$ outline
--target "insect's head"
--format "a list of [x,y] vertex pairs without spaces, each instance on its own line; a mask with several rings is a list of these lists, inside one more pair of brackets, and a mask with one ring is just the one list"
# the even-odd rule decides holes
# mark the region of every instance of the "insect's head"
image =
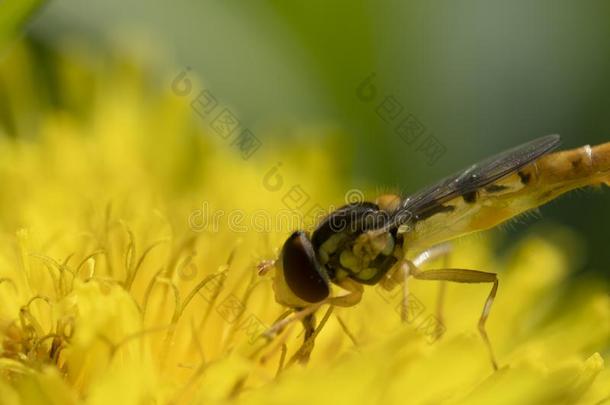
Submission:
[[302,231],[296,231],[288,237],[283,246],[279,257],[276,263],[276,272],[273,285],[277,301],[284,305],[292,307],[304,307],[310,304],[321,302],[330,295],[330,282],[326,270],[319,262],[316,256],[315,250],[308,235]]

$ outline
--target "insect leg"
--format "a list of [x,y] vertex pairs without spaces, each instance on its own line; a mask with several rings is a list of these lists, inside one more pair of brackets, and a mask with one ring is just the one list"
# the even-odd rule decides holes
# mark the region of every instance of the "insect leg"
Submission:
[[305,331],[305,335],[303,343],[299,349],[294,354],[288,362],[286,366],[287,368],[297,361],[302,364],[306,364],[309,360],[311,354],[313,350],[316,338],[329,319],[333,311],[334,307],[330,305],[317,328],[315,324],[315,316],[311,314],[305,317],[302,321]]
[[[447,242],[436,245],[422,252],[411,261],[418,267],[420,267],[425,263],[443,257],[447,258],[450,254],[452,250],[451,244]],[[380,281],[380,285],[385,289],[389,291],[393,290],[398,284],[402,283],[404,279],[401,267],[402,263],[398,263],[394,268],[389,271],[384,278]]]
[[351,341],[353,345],[357,347],[359,345],[357,340],[354,335],[349,329],[347,325],[343,319],[337,314],[335,314],[337,320],[344,333],[346,334]]
[[[398,284],[403,283],[403,289],[402,293],[403,297],[401,311],[401,318],[403,322],[407,322],[408,308],[408,287],[407,285],[409,273],[409,266],[403,262],[395,266],[380,283],[383,288],[389,291],[393,290]],[[434,246],[422,252],[410,262],[417,267],[421,266],[425,263],[443,257],[445,258],[445,266],[448,266],[448,258],[452,250],[451,243],[443,243]],[[439,292],[436,311],[439,322],[442,323],[443,316],[442,309],[444,300],[445,288],[445,282],[441,281],[439,288]]]
[[[444,306],[446,291],[446,281],[443,280],[439,282],[439,289],[437,297],[436,308],[435,310],[438,323],[445,326],[444,319]],[[440,338],[443,332],[442,328],[435,331],[435,338]],[[449,262],[446,259],[445,262]]]
[[313,312],[306,315],[300,319],[305,329],[305,337],[302,345],[288,363],[289,365],[296,361],[303,363],[307,362],[315,344],[315,339],[326,323],[332,312],[334,306],[339,306],[346,307],[353,306],[359,303],[363,293],[363,289],[362,285],[348,278],[336,284],[342,288],[349,292],[345,295],[330,298],[322,302],[330,304],[329,308],[318,326],[315,326],[315,319]]
[[452,252],[452,247],[450,243],[441,243],[430,248],[424,251],[414,258],[411,262],[417,267],[421,267],[425,263],[442,257],[446,257]]
[[274,338],[278,334],[289,324],[293,322],[301,320],[313,313],[321,306],[327,301],[325,300],[320,303],[312,305],[300,310],[296,311],[289,316],[286,316],[276,322],[264,332],[263,332],[262,336],[270,340]]
[[[302,345],[288,362],[288,366],[296,361],[307,362],[314,345],[316,337],[326,323],[332,312],[333,306],[337,306],[346,307],[353,306],[360,302],[363,293],[363,289],[362,285],[350,279],[346,279],[336,284],[349,292],[345,295],[328,298],[322,301],[303,308],[295,309],[284,313],[273,325],[260,335],[267,340],[265,347],[290,324],[296,321],[301,321],[305,329],[305,338]],[[322,306],[326,304],[331,304],[319,325],[315,327],[315,319],[313,314]]]
[[403,276],[402,286],[402,290],[403,296],[401,308],[401,320],[404,324],[408,319],[408,298],[409,294],[408,287],[408,278],[410,274],[410,266],[406,263],[402,263],[400,267],[401,272]]
[[479,320],[478,327],[480,333],[488,349],[494,371],[498,369],[491,343],[488,336],[485,328],[485,324],[497,292],[499,282],[496,273],[492,273],[473,270],[461,269],[441,269],[422,271],[411,263],[410,272],[414,278],[422,280],[430,280],[445,281],[461,283],[493,283],[491,290],[485,302],[481,316]]
[[[444,260],[444,267],[449,268],[449,259],[452,249],[451,243],[443,243],[434,246],[419,254],[412,262],[417,268],[421,267],[424,263],[435,260],[442,257]],[[439,323],[443,324],[444,317],[443,314],[443,307],[446,288],[446,281],[440,281],[436,307],[436,315]]]
[[363,292],[363,286],[352,279],[347,278],[339,282],[336,283],[337,285],[348,292],[348,294],[336,297],[332,297],[327,300],[332,305],[343,307],[350,307],[358,304],[361,300]]
[[[291,309],[285,312],[266,330],[260,336],[265,342],[255,350],[252,356],[253,358],[258,355],[261,351],[265,349],[272,343],[274,338],[278,336],[284,329],[288,325],[296,321],[302,321],[307,330],[308,322],[312,321],[314,312],[322,306],[326,301],[299,309]],[[285,336],[279,340],[278,344],[261,358],[261,362],[265,363],[276,351],[280,349],[284,352],[285,341],[287,336]],[[282,369],[283,361],[281,363],[278,372]],[[306,329],[306,335],[308,333]]]
[[259,262],[256,267],[257,267],[257,272],[259,276],[262,276],[266,274],[269,270],[275,266],[277,260],[275,259],[266,259]]

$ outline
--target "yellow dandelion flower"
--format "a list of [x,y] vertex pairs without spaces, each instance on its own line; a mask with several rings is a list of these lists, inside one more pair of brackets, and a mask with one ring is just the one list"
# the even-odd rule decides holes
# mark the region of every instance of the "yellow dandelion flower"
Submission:
[[[311,198],[298,217],[341,201],[341,178],[327,175],[334,170],[330,145],[302,144],[297,148],[265,143],[253,158],[245,160],[242,144],[220,138],[211,119],[200,114],[207,106],[197,82],[191,78],[189,91],[177,92],[170,74],[161,85],[134,62],[96,56],[74,45],[58,50],[54,63],[55,103],[48,102],[45,88],[33,71],[37,58],[25,45],[14,48],[0,67],[4,130],[0,140],[0,392],[1,403],[193,403],[470,403],[596,403],[610,396],[610,375],[604,365],[610,333],[610,300],[600,280],[571,280],[571,260],[564,247],[577,245],[577,238],[565,229],[552,228],[553,240],[533,234],[524,238],[505,259],[493,255],[493,240],[473,238],[458,244],[452,261],[457,266],[498,271],[503,283],[487,326],[502,367],[494,373],[475,325],[489,288],[477,285],[448,285],[442,335],[432,325],[438,287],[432,283],[412,283],[412,295],[417,299],[406,324],[400,324],[400,296],[369,287],[358,307],[336,309],[326,317],[322,308],[317,318],[325,323],[306,366],[291,360],[304,339],[296,322],[269,343],[260,336],[285,310],[274,299],[271,276],[258,276],[256,266],[261,259],[271,257],[290,230],[290,215],[282,216],[283,226],[267,221],[306,191]],[[281,162],[300,161],[293,167]],[[295,167],[309,167],[305,174]]]

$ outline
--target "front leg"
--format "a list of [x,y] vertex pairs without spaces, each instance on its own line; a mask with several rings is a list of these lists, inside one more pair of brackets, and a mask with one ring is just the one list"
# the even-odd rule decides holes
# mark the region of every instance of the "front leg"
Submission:
[[349,307],[357,305],[361,300],[363,292],[363,285],[349,278],[346,278],[336,283],[337,285],[348,292],[347,294],[341,296],[333,297],[329,298],[328,300],[331,305],[342,307]]
[[304,338],[303,343],[287,363],[286,367],[288,367],[297,361],[301,364],[307,364],[314,347],[315,339],[325,325],[332,313],[334,307],[330,305],[319,325],[316,328],[315,315],[311,314],[303,318],[302,322],[304,329]]
[[283,316],[264,332],[263,336],[271,339],[279,333],[289,324],[296,321],[301,321],[310,315],[314,313],[317,309],[326,304],[330,304],[331,306],[350,307],[358,304],[361,300],[363,292],[363,288],[362,285],[348,278],[336,283],[337,285],[348,292],[347,294],[328,298],[318,303],[312,304],[304,308],[295,309],[295,312],[288,316]]
[[[305,330],[305,337],[303,343],[289,362],[289,365],[296,360],[302,363],[307,361],[314,346],[315,340],[331,313],[334,306],[347,307],[353,306],[357,304],[361,301],[363,290],[362,285],[348,278],[336,283],[340,287],[349,293],[339,296],[327,298],[319,303],[312,304],[306,308],[297,309],[291,314],[285,314],[262,334],[269,342],[282,331],[289,324],[296,321],[301,321]],[[319,308],[326,304],[330,304],[329,308],[324,317],[316,329],[315,325],[315,313]]]
[[315,323],[315,317],[313,313],[306,316],[301,320],[305,330],[305,337],[302,345],[288,364],[290,365],[293,361],[297,360],[301,363],[306,363],[309,359],[311,353],[314,347],[315,339],[325,325],[333,310],[334,306],[349,307],[356,305],[361,301],[363,290],[362,285],[349,278],[347,278],[336,284],[348,292],[347,294],[340,296],[332,297],[327,300],[330,305],[325,315],[316,329]]

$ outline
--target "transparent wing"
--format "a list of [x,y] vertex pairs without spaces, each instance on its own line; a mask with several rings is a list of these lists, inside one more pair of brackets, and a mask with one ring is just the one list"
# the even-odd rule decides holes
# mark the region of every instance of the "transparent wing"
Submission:
[[386,227],[390,229],[410,222],[414,222],[433,211],[438,210],[447,201],[456,197],[469,193],[486,186],[507,175],[514,172],[556,148],[560,141],[559,135],[549,135],[537,139],[500,153],[484,160],[417,192],[403,200],[400,207],[393,215]]

